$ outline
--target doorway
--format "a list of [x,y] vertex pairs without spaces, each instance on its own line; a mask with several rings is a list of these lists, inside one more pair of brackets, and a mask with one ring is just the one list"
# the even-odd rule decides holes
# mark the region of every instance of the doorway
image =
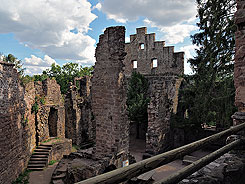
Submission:
[[148,123],[146,122],[142,123],[132,122],[130,124],[129,141],[129,150],[131,154],[135,157],[136,161],[137,162],[141,161],[144,153],[145,153],[146,143],[146,135]]
[[49,132],[49,136],[52,137],[57,137],[57,130],[58,114],[58,110],[52,107],[50,109],[48,120]]

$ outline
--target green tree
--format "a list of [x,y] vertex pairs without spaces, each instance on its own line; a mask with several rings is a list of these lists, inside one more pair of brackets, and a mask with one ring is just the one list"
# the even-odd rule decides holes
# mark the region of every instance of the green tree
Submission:
[[18,59],[18,58],[11,54],[6,55],[8,56],[3,55],[3,61],[10,63],[11,63],[15,64],[15,68],[17,69],[19,74],[21,75],[19,76],[23,76],[24,72],[24,67],[23,69],[22,61]]
[[148,85],[148,81],[147,80],[144,76],[139,73],[135,72],[133,72],[131,77],[129,81],[128,89],[127,94],[127,102],[126,100],[128,115],[129,113],[129,119],[134,122],[137,123],[137,139],[139,136],[139,124],[142,123],[147,123],[148,121],[147,107],[149,102],[149,98],[147,98]]
[[67,63],[61,67],[61,66],[53,64],[51,65],[51,69],[49,69],[45,71],[43,71],[42,77],[43,77],[47,76],[51,78],[55,78],[58,84],[60,85],[61,89],[61,93],[64,94],[67,92],[69,86],[69,82],[73,82],[74,78],[77,77],[81,77],[87,75],[91,75],[92,71],[93,71],[93,67],[83,67],[76,63]]
[[232,121],[230,117],[235,112],[234,101],[234,91],[235,91],[233,83],[234,51],[234,35],[236,28],[233,18],[234,16],[235,0],[197,0],[198,10],[198,17],[200,22],[197,25],[200,31],[192,36],[193,43],[199,47],[196,51],[197,54],[195,58],[189,60],[190,64],[194,71],[194,75],[190,76],[185,76],[185,80],[184,89],[182,93],[180,104],[182,109],[188,109],[189,115],[188,123],[195,125],[200,128],[202,123],[222,125],[224,127],[230,126]]

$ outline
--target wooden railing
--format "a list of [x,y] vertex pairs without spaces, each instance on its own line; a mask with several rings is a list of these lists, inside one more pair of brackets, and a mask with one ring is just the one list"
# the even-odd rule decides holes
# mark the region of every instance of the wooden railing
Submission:
[[[175,149],[155,156],[141,161],[126,167],[120,168],[110,172],[76,183],[79,184],[116,184],[121,182],[126,181],[132,178],[161,166],[175,160],[180,158],[207,145],[212,142],[233,134],[245,129],[245,123],[244,123],[221,132],[189,144]],[[183,179],[187,176],[193,173],[202,167],[206,165],[225,153],[242,143],[242,140],[237,140],[212,153],[188,166],[173,175],[158,182],[156,184],[165,183],[177,183],[177,181],[181,181]]]

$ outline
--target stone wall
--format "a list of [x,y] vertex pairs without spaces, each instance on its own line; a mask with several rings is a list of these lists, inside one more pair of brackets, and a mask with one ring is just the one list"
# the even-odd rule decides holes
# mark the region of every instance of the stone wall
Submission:
[[[125,72],[124,72],[126,76],[130,76],[133,70],[145,75],[148,74],[172,74],[178,75],[184,73],[184,61],[183,63],[184,53],[182,52],[174,52],[174,46],[165,47],[165,41],[155,41],[155,33],[147,34],[147,27],[136,28],[136,34],[130,36],[130,43],[126,43],[125,49],[127,53],[124,61],[125,65]],[[133,62],[137,60],[137,68],[133,69]],[[157,65],[155,68],[152,61],[155,59],[157,60]]]
[[60,87],[56,82],[55,80],[47,79],[43,81],[42,82],[38,81],[34,83],[35,91],[35,104],[32,104],[37,106],[37,110],[31,113],[35,114],[36,137],[36,144],[38,144],[50,138],[51,137],[65,137],[65,112],[64,101],[60,91]]
[[[150,102],[148,106],[148,126],[146,136],[146,152],[153,154],[157,154],[166,150],[169,148],[170,119],[171,113],[176,113],[178,102],[178,93],[182,78],[178,78],[184,73],[184,52],[174,52],[174,47],[165,47],[165,41],[155,41],[155,33],[147,34],[147,29],[144,27],[136,29],[136,34],[130,36],[130,43],[126,43],[125,49],[127,54],[124,61],[125,67],[124,75],[129,78],[134,70],[144,75],[148,80],[149,84],[148,97],[150,98]],[[136,60],[137,62],[137,68],[133,65]],[[156,63],[152,63],[154,59]]]
[[[66,95],[65,101],[66,115],[66,137],[71,139],[73,140],[73,144],[80,145],[90,142],[94,142],[95,138],[95,124],[92,117],[91,106],[91,98],[90,91],[91,83],[90,81],[91,77],[87,76],[84,77],[75,79],[73,84],[70,84],[70,89]],[[78,89],[77,87],[78,84]]]
[[171,113],[173,113],[176,106],[177,101],[175,100],[178,95],[178,84],[181,79],[179,79],[175,76],[167,76],[161,75],[163,76],[153,75],[145,75],[149,83],[149,94],[150,102],[148,106],[148,127],[146,137],[146,152],[153,154],[157,154],[167,150],[171,146],[169,143],[170,135],[170,121]]
[[125,28],[119,26],[117,27],[110,27],[105,30],[104,34],[100,35],[99,42],[96,49],[96,61],[93,78],[92,79],[92,86],[91,90],[92,98],[92,109],[94,117],[96,124],[96,146],[95,151],[96,157],[101,158],[110,155],[118,153],[122,154],[128,154],[129,141],[129,123],[126,116],[126,99],[124,86],[123,61],[126,54],[125,51]]
[[[235,50],[235,54],[234,75],[234,82],[236,90],[235,99],[235,104],[238,109],[238,112],[237,112],[232,116],[234,125],[240,124],[245,122],[245,16],[244,18],[245,10],[245,1],[243,0],[237,0],[237,10],[235,14],[235,23],[237,26],[237,30],[235,34],[235,42],[236,46]],[[245,135],[245,131],[244,131],[240,134]]]
[[[30,157],[36,145],[45,140],[49,139],[51,134],[51,129],[53,130],[52,134],[57,137],[64,137],[65,115],[63,103],[59,85],[53,80],[48,79],[42,82],[30,82],[23,87],[21,86],[17,71],[12,64],[0,62],[0,130],[1,134],[0,147],[1,158],[0,177],[0,183],[10,183],[17,178],[17,177],[27,165]],[[54,115],[50,116],[51,110],[55,111]],[[53,122],[52,126],[49,122]],[[36,107],[34,111],[34,106]]]
[[28,160],[26,153],[27,148],[24,147],[24,141],[22,136],[25,134],[25,123],[24,114],[26,105],[24,99],[24,89],[20,85],[17,71],[12,64],[0,62],[0,136],[0,184],[8,184],[15,180],[22,171],[26,165]]
[[24,88],[25,92],[24,93],[24,98],[26,106],[25,111],[24,117],[25,127],[26,133],[22,135],[25,135],[25,137],[23,137],[25,144],[23,144],[23,147],[25,147],[29,149],[28,151],[30,155],[36,146],[36,134],[35,119],[35,115],[36,114],[32,113],[32,106],[35,102],[35,89],[34,84],[35,83],[31,82],[27,84],[26,85]]
[[237,11],[235,14],[235,22],[238,28],[235,35],[236,43],[236,47],[235,52],[236,50],[235,57],[234,76],[235,87],[236,89],[235,104],[238,108],[238,111],[243,112],[245,112],[245,63],[245,16],[244,18],[245,10],[245,1],[243,0],[237,0]]
[[79,123],[81,119],[81,111],[78,105],[78,103],[77,98],[78,94],[74,85],[73,87],[71,83],[70,86],[70,88],[67,94],[66,93],[65,104],[66,119],[65,128],[65,137],[73,140],[73,144],[79,145],[80,141],[80,136],[78,136],[82,133],[79,130],[80,123],[79,125]]
[[52,149],[51,152],[49,156],[49,162],[53,160],[59,161],[60,160],[63,158],[63,155],[69,155],[72,151],[72,140],[70,139],[60,138],[58,139],[54,139],[48,142],[49,143],[43,143],[45,144],[52,145]]

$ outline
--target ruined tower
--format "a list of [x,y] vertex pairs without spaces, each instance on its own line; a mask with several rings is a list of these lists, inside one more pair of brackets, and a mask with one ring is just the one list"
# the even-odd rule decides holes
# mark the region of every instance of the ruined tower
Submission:
[[121,26],[116,27],[110,27],[105,30],[104,34],[100,35],[99,42],[96,49],[96,61],[93,78],[92,79],[92,86],[91,90],[92,98],[92,108],[94,119],[96,123],[96,147],[95,151],[96,157],[100,158],[111,155],[115,154],[119,154],[124,155],[128,154],[128,123],[125,110],[126,110],[126,99],[124,86],[123,61],[126,54],[125,49],[125,28]]

